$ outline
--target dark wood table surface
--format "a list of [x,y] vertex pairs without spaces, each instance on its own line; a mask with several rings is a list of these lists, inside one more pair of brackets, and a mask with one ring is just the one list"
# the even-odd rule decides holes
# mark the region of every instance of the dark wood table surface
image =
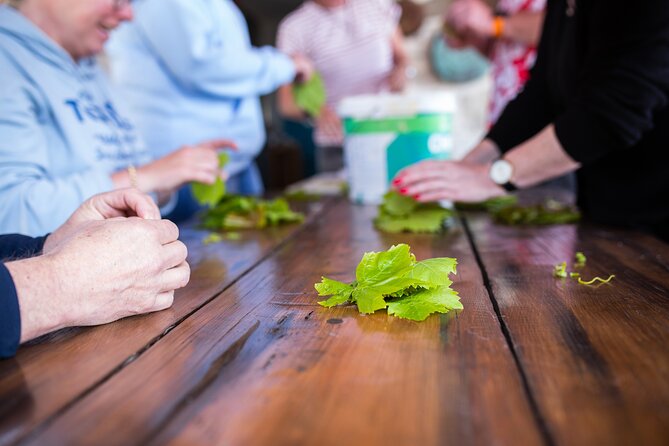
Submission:
[[[284,445],[303,444],[326,445],[665,445],[669,444],[669,246],[647,235],[585,224],[532,228],[506,227],[494,224],[486,214],[467,213],[457,218],[454,227],[444,235],[386,235],[372,228],[375,207],[354,206],[339,198],[306,205],[308,217],[304,224],[243,233],[242,240],[203,245],[204,232],[188,227],[181,229],[193,271],[190,285],[178,292],[171,310],[129,318],[100,327],[63,330],[22,347],[15,359],[0,361],[0,445],[158,445]],[[361,316],[354,307],[321,308],[313,286],[323,275],[350,282],[363,252],[384,250],[399,242],[409,243],[418,259],[441,256],[457,257],[459,264],[453,287],[459,291],[465,310],[431,317],[420,323],[388,317],[385,312]],[[616,274],[611,284],[592,288],[552,277],[553,264],[572,259],[577,250],[589,257],[583,276]]]

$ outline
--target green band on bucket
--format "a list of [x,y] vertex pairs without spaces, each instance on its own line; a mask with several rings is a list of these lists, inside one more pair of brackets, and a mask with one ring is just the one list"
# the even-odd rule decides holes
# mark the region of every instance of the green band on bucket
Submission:
[[354,134],[385,133],[403,134],[408,133],[433,133],[450,132],[451,128],[451,116],[442,114],[433,114],[429,115],[419,115],[414,117],[371,119],[359,119],[347,118],[343,121],[345,133],[349,135]]

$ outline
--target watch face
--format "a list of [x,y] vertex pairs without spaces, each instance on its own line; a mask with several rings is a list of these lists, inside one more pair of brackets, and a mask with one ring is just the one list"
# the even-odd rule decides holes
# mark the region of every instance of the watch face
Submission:
[[502,185],[507,183],[510,181],[513,171],[512,165],[508,162],[504,160],[498,160],[493,163],[490,170],[490,176],[493,181],[497,184]]

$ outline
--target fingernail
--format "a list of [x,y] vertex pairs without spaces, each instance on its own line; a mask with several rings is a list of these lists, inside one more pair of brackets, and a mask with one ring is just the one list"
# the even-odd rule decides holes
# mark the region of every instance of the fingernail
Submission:
[[420,194],[417,194],[413,195],[413,198],[417,200],[420,198]]
[[397,185],[401,183],[401,180],[398,178],[397,178],[393,180],[392,183],[393,184]]
[[406,194],[407,190],[407,188],[402,188],[398,191],[402,194]]

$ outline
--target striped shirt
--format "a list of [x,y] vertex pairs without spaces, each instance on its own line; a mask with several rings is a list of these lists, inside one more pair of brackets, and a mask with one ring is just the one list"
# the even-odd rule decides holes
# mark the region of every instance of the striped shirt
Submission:
[[[331,8],[323,7],[312,1],[307,1],[300,7],[285,18],[280,24],[277,39],[277,47],[285,53],[292,54],[299,53],[309,58],[323,78],[327,94],[327,104],[333,108],[346,96],[377,93],[388,89],[387,80],[393,68],[392,36],[397,28],[400,14],[399,6],[391,0],[348,0],[342,6]],[[316,137],[317,143],[320,137],[317,133]]]

